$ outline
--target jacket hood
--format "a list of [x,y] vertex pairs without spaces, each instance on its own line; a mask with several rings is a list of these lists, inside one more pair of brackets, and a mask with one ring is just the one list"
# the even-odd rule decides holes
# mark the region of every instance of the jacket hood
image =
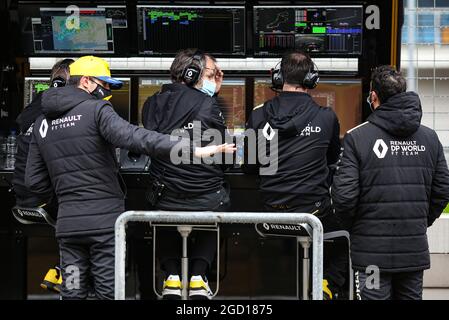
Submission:
[[280,135],[288,137],[297,135],[299,133],[312,121],[320,107],[314,102],[309,94],[300,92],[281,92],[279,96],[276,97],[267,103],[264,108],[267,119],[273,129],[277,129]]
[[418,95],[414,92],[404,92],[390,97],[386,102],[382,104],[368,117],[368,121],[385,130],[390,134],[397,137],[408,137],[417,131],[421,124],[422,112],[421,102]]
[[97,99],[91,95],[87,92],[74,86],[69,85],[61,88],[51,88],[46,91],[42,94],[42,111],[45,116],[50,119],[55,119],[72,109],[81,103],[87,100]]
[[[164,84],[159,93],[152,96],[149,101],[151,108],[154,112],[154,119],[156,127],[162,132],[167,133],[184,126],[186,122],[192,118],[197,110],[198,101],[203,101],[205,97],[204,93],[179,83],[174,83],[170,84]],[[192,99],[193,95],[198,95],[198,99]],[[177,109],[182,107],[182,113]]]

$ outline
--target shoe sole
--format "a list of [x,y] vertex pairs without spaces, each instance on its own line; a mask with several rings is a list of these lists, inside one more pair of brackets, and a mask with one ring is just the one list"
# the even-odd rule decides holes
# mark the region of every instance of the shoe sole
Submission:
[[191,289],[189,293],[189,298],[192,300],[211,300],[212,298],[212,297],[206,290],[200,289]]
[[42,288],[52,292],[59,293],[60,293],[60,290],[59,285],[57,285],[48,281],[45,280],[40,284],[41,288]]
[[179,289],[167,289],[167,288],[163,290],[162,294],[162,298],[165,300],[180,300],[182,296],[181,294],[181,290]]

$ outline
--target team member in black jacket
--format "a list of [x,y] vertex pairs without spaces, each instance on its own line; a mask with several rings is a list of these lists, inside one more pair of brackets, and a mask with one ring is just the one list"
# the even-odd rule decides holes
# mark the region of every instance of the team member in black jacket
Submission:
[[[91,56],[85,56],[70,65],[70,85],[62,88],[49,89],[42,96],[42,106],[44,115],[38,118],[34,127],[26,169],[26,185],[36,193],[44,193],[53,186],[58,200],[58,218],[56,228],[56,236],[59,243],[63,276],[62,297],[69,299],[84,299],[87,295],[87,280],[90,273],[93,279],[93,287],[96,297],[102,299],[112,299],[114,294],[114,224],[119,214],[124,212],[124,196],[117,177],[118,169],[115,153],[115,147],[122,147],[138,153],[144,153],[157,156],[168,157],[171,149],[177,142],[171,141],[169,136],[150,131],[131,125],[114,112],[111,104],[104,100],[111,96],[110,88],[117,88],[121,86],[121,82],[110,77],[109,66],[105,60]],[[217,146],[206,149],[206,153],[221,151],[224,146]],[[205,149],[195,149],[195,155],[202,155]],[[180,143],[190,149],[190,141],[181,141]]]
[[[263,105],[255,107],[247,124],[247,129],[263,130],[266,139],[271,140],[270,135],[277,130],[278,138],[278,168],[276,174],[260,175],[260,190],[266,209],[270,211],[289,212],[301,212],[312,213],[318,216],[322,221],[326,232],[341,229],[338,223],[331,214],[330,203],[329,184],[330,172],[329,167],[337,161],[340,147],[339,134],[339,123],[335,113],[330,108],[318,106],[308,93],[308,89],[313,89],[319,81],[318,74],[313,62],[307,54],[300,52],[288,52],[282,58],[280,70],[273,71],[273,86],[283,90],[280,95],[268,101]],[[333,248],[325,248],[325,279],[324,283],[325,293],[328,298],[333,298],[331,294],[344,285],[347,265],[343,249],[339,244]],[[249,165],[244,166],[248,173],[257,167]]]
[[[19,134],[17,138],[17,151],[14,174],[12,182],[13,183],[16,200],[17,205],[24,207],[37,207],[45,204],[49,213],[56,218],[56,209],[54,205],[55,200],[51,191],[47,195],[37,194],[30,190],[25,185],[25,171],[28,154],[34,123],[37,118],[42,115],[42,93],[38,93],[28,106],[27,105],[17,118],[16,122],[19,128]],[[64,59],[59,61],[53,66],[50,79],[51,83],[51,87],[64,87],[70,76],[69,69],[69,65],[74,61],[71,59]]]
[[[52,189],[46,194],[37,194],[27,188],[25,184],[25,170],[34,123],[37,118],[42,115],[42,93],[38,93],[29,105],[25,107],[16,120],[19,130],[19,134],[17,138],[17,150],[14,174],[12,182],[16,199],[16,205],[23,207],[41,207],[45,210],[56,220],[57,214],[57,203]],[[60,87],[65,86],[70,77],[69,66],[74,61],[71,59],[64,59],[57,62],[52,68],[50,80],[51,82],[51,87]],[[48,271],[40,286],[49,290],[59,292],[62,281],[59,267],[57,266]]]
[[[145,128],[163,133],[168,133],[174,130],[184,130],[191,134],[199,124],[201,133],[208,129],[215,129],[219,131],[221,138],[225,139],[226,126],[220,109],[214,96],[220,89],[223,77],[223,73],[216,64],[216,60],[211,56],[192,49],[187,49],[179,52],[176,56],[170,69],[173,84],[164,85],[160,92],[149,98],[145,103],[143,110],[143,119]],[[228,192],[224,185],[223,166],[216,164],[185,164],[175,165],[163,159],[154,159],[150,168],[150,172],[154,179],[165,185],[166,189],[158,201],[153,203],[155,208],[166,210],[218,211],[225,211],[230,202]],[[212,263],[216,252],[216,236],[210,232],[199,231],[192,234],[195,239],[189,255],[192,261],[191,276],[189,284],[189,297],[194,298],[211,298],[211,292],[206,278],[206,274]],[[158,247],[157,251],[163,269],[166,273],[163,289],[163,297],[177,299],[181,298],[180,257],[181,239],[177,231],[160,230],[158,234],[157,241]]]
[[[359,273],[361,299],[422,299],[423,270],[430,268],[430,259],[426,231],[439,216],[449,201],[449,174],[441,143],[434,131],[420,124],[422,115],[420,99],[414,92],[406,92],[406,80],[393,67],[383,66],[373,71],[369,101],[375,110],[365,123],[349,131],[344,140],[342,157],[339,162],[332,189],[332,196],[337,214],[351,231],[351,250],[353,266]],[[373,287],[367,279],[377,267],[381,274],[373,274],[380,282],[379,288]]]

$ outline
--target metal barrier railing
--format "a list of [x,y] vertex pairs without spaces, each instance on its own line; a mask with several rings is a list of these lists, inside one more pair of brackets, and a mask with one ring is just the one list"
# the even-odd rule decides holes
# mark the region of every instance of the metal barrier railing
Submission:
[[246,224],[269,223],[292,224],[307,223],[312,229],[312,245],[313,249],[312,270],[312,298],[315,300],[322,300],[323,296],[322,290],[323,268],[323,227],[321,221],[316,217],[308,213],[292,213],[248,212],[200,212],[178,211],[127,211],[119,216],[115,224],[115,300],[125,300],[125,282],[126,248],[126,226],[128,222],[152,222],[175,224],[204,224],[227,223]]
[[177,229],[182,238],[182,246],[181,269],[182,282],[181,299],[186,300],[188,299],[188,256],[187,243],[189,235],[193,230],[210,232],[211,231],[216,232],[217,236],[216,242],[217,246],[217,250],[216,255],[218,256],[216,266],[217,268],[216,287],[213,293],[212,297],[214,297],[218,294],[219,288],[220,265],[219,261],[220,253],[220,233],[218,224],[210,225],[204,225],[204,226],[196,224],[194,226],[185,224],[181,225],[170,225],[157,223],[153,225],[153,269],[153,291],[158,298],[163,298],[163,294],[158,292],[156,282],[156,252],[157,248],[156,243],[156,231],[157,227],[177,227]]

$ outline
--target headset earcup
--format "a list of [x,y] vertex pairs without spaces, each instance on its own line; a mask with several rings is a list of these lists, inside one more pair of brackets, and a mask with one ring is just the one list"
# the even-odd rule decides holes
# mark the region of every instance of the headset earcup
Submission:
[[280,91],[283,87],[284,82],[283,80],[282,73],[280,69],[273,69],[271,70],[272,80],[272,87],[275,89],[279,89]]
[[200,74],[201,73],[199,69],[193,66],[188,66],[184,71],[182,77],[184,82],[189,86],[193,86],[198,82]]
[[303,86],[308,89],[315,89],[319,82],[319,73],[316,71],[312,71],[308,73],[307,73],[306,77],[305,77],[303,82]]
[[67,84],[66,83],[65,79],[61,78],[62,77],[58,77],[54,79],[53,80],[51,84],[51,87],[63,87]]

